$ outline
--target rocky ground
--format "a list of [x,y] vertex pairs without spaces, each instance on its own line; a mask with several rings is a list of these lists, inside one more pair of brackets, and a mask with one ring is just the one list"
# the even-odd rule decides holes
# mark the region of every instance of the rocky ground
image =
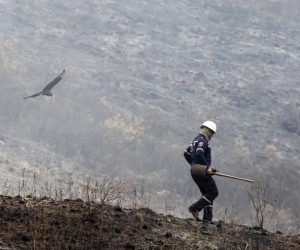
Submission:
[[262,229],[237,225],[233,222],[219,221],[207,226],[201,222],[197,222],[190,218],[186,219],[181,219],[171,216],[164,216],[146,208],[132,209],[127,209],[116,206],[101,205],[95,203],[89,204],[79,200],[72,200],[56,201],[45,197],[41,199],[5,196],[1,196],[0,215],[0,249],[105,249],[191,249],[253,249],[272,249],[277,250],[282,249],[300,249],[300,235],[285,235],[280,232],[271,233]]

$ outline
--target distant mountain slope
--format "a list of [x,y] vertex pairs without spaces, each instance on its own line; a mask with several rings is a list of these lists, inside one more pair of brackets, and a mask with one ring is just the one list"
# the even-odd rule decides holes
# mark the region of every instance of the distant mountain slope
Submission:
[[[181,196],[181,201],[198,195],[190,178],[188,168],[182,156],[184,149],[199,130],[199,124],[208,118],[218,123],[218,134],[211,143],[213,150],[213,166],[224,172],[255,179],[259,177],[271,180],[271,189],[282,197],[280,206],[292,207],[299,202],[299,184],[300,142],[299,61],[300,55],[297,4],[294,0],[285,5],[279,1],[271,1],[242,3],[233,0],[221,1],[173,1],[163,0],[140,3],[133,1],[88,1],[77,0],[70,3],[32,1],[28,3],[19,1],[3,3],[0,8],[1,17],[0,32],[1,36],[0,71],[2,76],[0,98],[1,136],[27,142],[28,150],[24,150],[24,159],[29,159],[29,155],[37,154],[45,147],[58,154],[58,159],[66,159],[71,162],[67,171],[91,171],[96,175],[109,172],[116,167],[121,167],[145,177],[158,174],[165,179],[153,184],[157,190],[167,189]],[[218,199],[221,210],[246,199],[246,189],[250,186],[218,178],[220,190],[226,190]],[[43,86],[63,69],[67,69],[64,81],[54,89],[52,98],[44,97],[24,103],[22,97]],[[19,151],[8,143],[3,145],[5,152]],[[236,185],[240,185],[241,190],[228,199]],[[10,159],[12,163],[19,164],[19,158]],[[287,189],[295,199],[291,199],[286,195]],[[6,170],[8,166],[1,164],[2,168]],[[56,166],[63,166],[59,160]],[[277,185],[284,180],[284,185]],[[35,164],[30,162],[29,167]]]

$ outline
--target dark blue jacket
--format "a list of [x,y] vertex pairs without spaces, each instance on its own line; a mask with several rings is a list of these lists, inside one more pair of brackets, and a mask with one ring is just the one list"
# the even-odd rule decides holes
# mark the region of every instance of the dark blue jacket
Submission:
[[190,144],[189,146],[184,153],[184,156],[188,163],[192,166],[196,164],[206,165],[208,168],[211,164],[211,149],[209,145],[208,140],[201,134],[199,134]]

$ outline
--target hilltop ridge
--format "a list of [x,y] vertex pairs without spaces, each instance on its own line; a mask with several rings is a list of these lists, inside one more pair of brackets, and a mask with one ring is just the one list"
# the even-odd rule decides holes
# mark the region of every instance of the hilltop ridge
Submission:
[[231,221],[218,221],[213,224],[206,225],[193,219],[182,219],[169,215],[158,214],[147,208],[136,208],[128,209],[117,206],[93,203],[86,203],[79,199],[58,201],[44,197],[40,199],[29,197],[23,198],[19,196],[14,197],[8,196],[0,196],[0,248],[9,250],[54,249],[69,249],[77,250],[81,249],[100,250],[108,249],[117,250],[125,249],[140,250],[152,249],[159,250],[169,249],[180,250],[197,250],[223,250],[248,249],[257,250],[261,249],[284,250],[300,249],[300,235],[285,235],[280,232],[270,233],[266,230],[238,225]]

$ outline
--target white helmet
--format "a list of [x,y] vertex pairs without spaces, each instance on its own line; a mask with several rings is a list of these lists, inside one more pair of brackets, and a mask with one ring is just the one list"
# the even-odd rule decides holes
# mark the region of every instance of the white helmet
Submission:
[[206,121],[200,126],[202,129],[203,126],[208,128],[211,129],[215,134],[217,130],[217,127],[215,123],[211,121]]

